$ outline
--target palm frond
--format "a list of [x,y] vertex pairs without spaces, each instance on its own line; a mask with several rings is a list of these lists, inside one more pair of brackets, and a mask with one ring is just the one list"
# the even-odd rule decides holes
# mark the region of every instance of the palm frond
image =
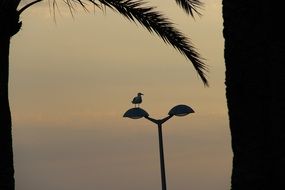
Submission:
[[18,14],[20,14],[27,9],[33,5],[37,3],[43,1],[41,0],[36,0],[34,1],[29,3],[23,7],[18,11]]
[[[150,33],[155,33],[162,38],[164,42],[171,45],[187,58],[191,61],[194,67],[204,84],[204,85],[208,86],[208,82],[205,74],[208,70],[203,58],[201,58],[200,54],[196,51],[194,47],[188,38],[182,33],[174,27],[172,22],[171,22],[153,7],[146,6],[144,0],[84,0],[90,2],[102,9],[105,5],[106,6],[113,10],[118,12],[124,16],[131,21],[136,22],[136,21],[146,28]],[[181,6],[190,12],[188,13],[193,15],[193,11],[197,12],[197,7],[201,4],[199,0],[179,0]],[[80,4],[84,7],[83,0],[64,0],[69,1],[76,2]],[[99,6],[97,2],[100,2],[103,6]]]
[[150,32],[154,32],[161,37],[163,41],[171,45],[191,61],[195,69],[205,85],[208,86],[208,83],[205,72],[208,70],[199,53],[195,49],[187,37],[178,30],[174,28],[172,23],[159,12],[155,11],[153,7],[142,6],[146,4],[141,0],[98,0],[103,4],[112,9],[117,11],[127,18],[132,21],[137,21],[143,26]]
[[201,13],[197,10],[200,9],[202,7],[203,3],[199,0],[175,0],[178,5],[188,14],[190,14],[193,18],[194,16],[194,12],[200,16],[201,16]]
[[[73,14],[72,11],[73,13],[76,9],[75,10],[75,6],[79,4],[85,11],[88,11],[87,5],[89,4],[87,3],[91,3],[97,7],[99,7],[101,10],[101,6],[95,1],[97,0],[62,0],[68,7],[70,10],[71,14]],[[57,4],[56,1],[58,0],[48,0],[53,2],[51,3],[53,4]]]

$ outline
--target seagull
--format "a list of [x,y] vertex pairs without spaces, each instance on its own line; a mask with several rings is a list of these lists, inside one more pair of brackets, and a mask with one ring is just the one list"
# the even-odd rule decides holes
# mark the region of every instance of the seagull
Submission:
[[144,95],[142,93],[138,93],[136,97],[133,98],[132,103],[135,104],[135,108],[137,104],[139,108],[139,104],[142,103],[142,97],[140,96]]

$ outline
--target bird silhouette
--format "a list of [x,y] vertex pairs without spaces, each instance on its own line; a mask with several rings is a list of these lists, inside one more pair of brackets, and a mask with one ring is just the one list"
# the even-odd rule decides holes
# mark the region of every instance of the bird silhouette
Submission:
[[142,96],[143,94],[142,93],[138,93],[136,97],[133,98],[132,103],[135,104],[135,108],[137,105],[139,108],[139,104],[142,103]]

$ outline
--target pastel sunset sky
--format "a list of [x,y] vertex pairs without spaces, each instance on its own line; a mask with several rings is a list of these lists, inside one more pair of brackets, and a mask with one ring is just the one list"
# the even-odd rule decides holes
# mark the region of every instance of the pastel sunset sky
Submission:
[[60,13],[56,12],[56,23],[47,1],[35,5],[23,13],[21,17],[23,24],[21,31],[12,38],[10,57],[10,101],[13,120],[14,156],[16,172],[16,186],[20,190],[160,190],[160,174],[157,130],[155,125],[144,119],[133,120],[122,117],[126,110],[133,107],[131,100],[139,92],[144,93],[142,107],[153,117],[158,119],[165,117],[170,109],[177,104],[187,104],[194,109],[195,113],[182,117],[174,117],[163,125],[165,159],[168,190],[226,190],[230,187],[231,164],[232,155],[230,141],[224,83],[225,68],[223,54],[222,18],[221,1],[217,0],[204,1],[204,8],[200,11],[204,16],[193,19],[185,14],[176,4],[174,0],[152,0],[146,5],[153,5],[171,20],[179,30],[189,37],[209,67],[208,79],[211,87],[205,87],[190,62],[171,46],[166,44],[156,34],[151,34],[139,24],[132,23],[119,14],[107,8],[105,12],[97,9],[85,12],[78,6],[73,18],[65,5],[59,4]]

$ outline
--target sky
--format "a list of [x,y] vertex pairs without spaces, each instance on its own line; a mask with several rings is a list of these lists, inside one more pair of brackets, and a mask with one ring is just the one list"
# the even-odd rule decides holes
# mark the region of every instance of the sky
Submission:
[[182,117],[173,117],[163,125],[164,148],[167,184],[168,189],[185,190],[229,190],[230,184],[232,154],[224,85],[225,69],[223,54],[222,18],[221,1],[207,0],[201,12],[204,16],[193,19],[185,14],[173,1],[153,0],[146,5],[153,5],[171,20],[179,30],[189,37],[191,41],[205,60],[209,68],[208,78],[210,87],[205,87],[189,61],[171,46],[166,44],[156,34],[151,34],[138,24],[133,23],[108,8],[103,12],[97,9],[85,12],[78,6],[73,18],[65,6],[59,5],[60,13],[56,12],[56,19],[54,19],[47,2],[39,3],[24,12],[21,16],[23,26],[20,32],[12,38],[10,54],[10,100],[13,124],[13,138],[16,186],[20,190],[95,190],[155,190],[160,189],[160,175],[157,128],[154,124],[145,119],[134,120],[121,117],[127,110],[133,107],[131,100],[139,92],[144,93],[142,107],[151,117],[159,119],[165,117],[171,108],[179,104],[186,104],[193,108],[195,113]]

